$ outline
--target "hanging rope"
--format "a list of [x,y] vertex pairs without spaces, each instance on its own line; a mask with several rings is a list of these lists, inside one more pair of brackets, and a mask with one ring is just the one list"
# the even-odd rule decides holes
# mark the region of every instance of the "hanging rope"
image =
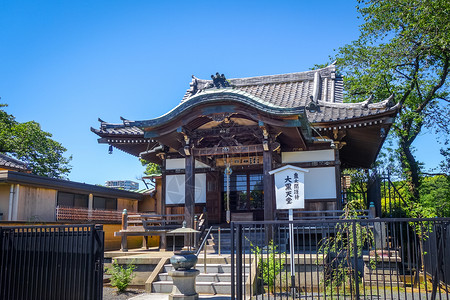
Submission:
[[230,215],[230,177],[232,173],[231,166],[231,165],[229,162],[229,156],[227,155],[226,163],[225,164],[226,168],[225,169],[225,173],[227,180],[227,190],[226,215],[226,219],[227,223],[230,223],[231,220]]

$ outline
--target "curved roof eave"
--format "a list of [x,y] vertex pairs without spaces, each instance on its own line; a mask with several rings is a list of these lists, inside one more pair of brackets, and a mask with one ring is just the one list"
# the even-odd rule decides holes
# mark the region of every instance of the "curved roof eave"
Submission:
[[221,89],[217,89],[205,90],[187,99],[183,102],[167,113],[159,117],[150,120],[136,121],[129,121],[129,126],[144,127],[150,127],[152,128],[161,126],[168,123],[175,118],[176,118],[192,108],[207,104],[211,104],[221,102],[233,102],[243,104],[264,112],[265,114],[269,114],[281,116],[288,116],[304,114],[306,109],[302,107],[285,108],[287,107],[276,106],[250,94],[246,92],[233,89],[234,88],[223,88]]

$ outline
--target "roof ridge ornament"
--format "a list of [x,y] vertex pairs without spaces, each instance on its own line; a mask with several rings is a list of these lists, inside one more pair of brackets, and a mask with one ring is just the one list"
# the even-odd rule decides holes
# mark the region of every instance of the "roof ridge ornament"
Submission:
[[195,95],[198,91],[199,90],[198,87],[198,78],[196,78],[193,74],[192,77],[191,75],[192,79],[192,80],[190,84],[190,89],[187,91],[191,93],[191,95]]
[[219,74],[219,72],[216,72],[216,75],[211,75],[211,78],[213,82],[208,84],[204,89],[212,88],[214,87],[218,89],[220,88],[224,88],[231,87],[231,85],[229,81],[226,78],[224,74]]
[[362,104],[362,108],[366,110],[369,109],[369,104],[372,104],[373,102],[374,97],[373,94],[371,94],[368,99],[367,99],[360,104]]
[[396,104],[394,98],[394,94],[392,94],[385,100],[387,100],[386,103],[386,108],[390,109],[391,108],[397,105],[399,105],[399,103]]
[[313,96],[311,94],[310,99],[311,100],[309,104],[309,105],[306,106],[305,109],[312,113],[316,112],[320,112],[320,106],[318,102],[319,101],[315,101]]

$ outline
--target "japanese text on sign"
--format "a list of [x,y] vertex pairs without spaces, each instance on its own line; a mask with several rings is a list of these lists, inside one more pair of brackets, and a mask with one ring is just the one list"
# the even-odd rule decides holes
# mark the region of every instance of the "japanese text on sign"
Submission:
[[271,171],[275,178],[275,183],[276,199],[277,209],[293,209],[304,208],[304,178],[305,172],[309,172],[307,170],[296,167],[290,166],[286,166],[275,170]]

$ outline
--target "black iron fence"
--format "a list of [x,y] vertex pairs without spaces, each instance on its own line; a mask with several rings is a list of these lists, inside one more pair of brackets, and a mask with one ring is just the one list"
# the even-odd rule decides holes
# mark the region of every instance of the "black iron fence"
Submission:
[[104,237],[103,227],[99,225],[71,225],[69,226],[34,226],[12,227],[0,227],[0,299],[14,300],[19,299],[43,299],[47,300],[54,299],[102,299],[103,267]]
[[[266,222],[231,222],[232,233],[232,299],[450,299],[450,218],[434,219],[377,219],[282,221]],[[291,223],[292,234],[288,231]]]
[[404,210],[409,207],[398,188],[390,179],[390,174],[379,174],[375,171],[369,175],[370,174],[355,176],[350,182],[350,176],[346,175],[341,178],[342,186],[342,196],[340,205],[344,207],[346,203],[357,200],[363,203],[365,208],[369,208],[371,203],[373,203],[375,207],[375,216],[379,217],[396,218],[405,217],[409,214]]

